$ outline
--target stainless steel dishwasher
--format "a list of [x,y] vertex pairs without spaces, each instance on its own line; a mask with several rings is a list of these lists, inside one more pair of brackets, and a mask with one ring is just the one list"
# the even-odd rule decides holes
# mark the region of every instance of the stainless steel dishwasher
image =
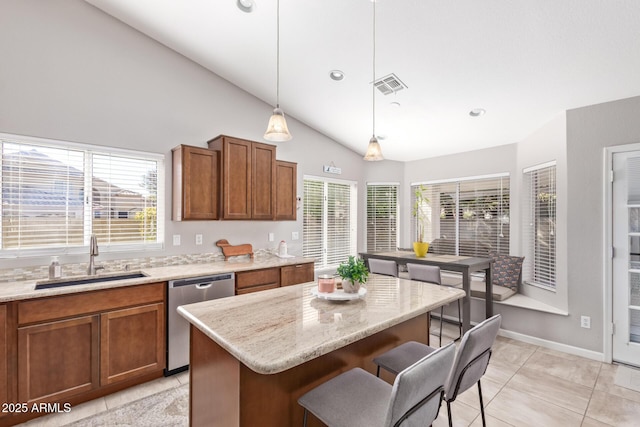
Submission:
[[235,295],[235,277],[234,272],[214,275],[176,280],[168,282],[167,327],[167,369],[165,369],[165,377],[188,369],[189,357],[189,322],[177,312],[177,306],[227,297]]

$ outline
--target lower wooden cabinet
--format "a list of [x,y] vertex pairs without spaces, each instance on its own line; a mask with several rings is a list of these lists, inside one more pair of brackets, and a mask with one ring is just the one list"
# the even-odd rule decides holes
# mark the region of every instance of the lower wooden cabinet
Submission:
[[280,269],[276,267],[264,269],[236,272],[236,294],[239,295],[259,291],[276,288],[280,286]]
[[304,263],[281,267],[280,278],[280,286],[287,286],[314,281],[314,263]]
[[[8,338],[7,315],[7,305],[0,305],[0,403],[5,403],[9,402],[9,391],[8,368]],[[8,413],[0,411],[0,417],[8,415],[6,414]]]
[[164,368],[165,362],[164,342],[165,338],[164,326],[165,313],[164,304],[158,303],[139,307],[129,308],[101,314],[100,325],[100,381],[102,385],[110,384],[143,374]]
[[52,402],[59,401],[71,396],[92,390],[99,387],[99,319],[98,315],[94,315],[18,328],[18,401],[22,403],[32,403],[42,401]]
[[165,331],[165,283],[151,284],[30,300],[18,303],[17,354],[17,391],[18,401],[26,403],[51,402],[64,402],[71,397],[94,391],[99,392],[101,388],[157,373],[159,377],[165,367],[166,336]]

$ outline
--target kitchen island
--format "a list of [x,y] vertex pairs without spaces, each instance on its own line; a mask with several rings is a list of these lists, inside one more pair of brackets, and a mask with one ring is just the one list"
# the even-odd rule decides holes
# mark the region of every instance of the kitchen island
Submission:
[[[344,371],[357,366],[375,373],[372,357],[411,339],[428,344],[428,312],[465,296],[462,290],[391,277],[372,274],[366,286],[366,294],[360,299],[343,302],[329,301],[313,297],[312,290],[317,286],[313,282],[246,295],[182,306],[177,309],[191,324],[190,373],[190,422],[192,426],[298,426],[302,424],[303,411],[296,401],[303,393]],[[311,419],[309,425],[319,425],[317,420]]]

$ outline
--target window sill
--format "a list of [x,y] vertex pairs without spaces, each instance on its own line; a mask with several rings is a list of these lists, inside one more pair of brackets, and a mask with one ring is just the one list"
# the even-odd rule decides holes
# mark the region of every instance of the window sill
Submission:
[[[494,304],[516,307],[536,311],[553,314],[564,316],[569,316],[568,312],[561,310],[557,308],[541,302],[533,298],[520,294],[516,294],[503,301],[494,301]],[[482,298],[476,298],[472,297],[472,298],[481,301],[485,300]]]

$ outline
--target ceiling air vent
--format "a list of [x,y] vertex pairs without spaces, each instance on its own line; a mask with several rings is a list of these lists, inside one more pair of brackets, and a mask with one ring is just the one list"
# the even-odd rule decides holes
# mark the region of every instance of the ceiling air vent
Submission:
[[385,95],[396,93],[402,89],[409,88],[393,73],[390,74],[375,81],[374,84],[377,89]]

